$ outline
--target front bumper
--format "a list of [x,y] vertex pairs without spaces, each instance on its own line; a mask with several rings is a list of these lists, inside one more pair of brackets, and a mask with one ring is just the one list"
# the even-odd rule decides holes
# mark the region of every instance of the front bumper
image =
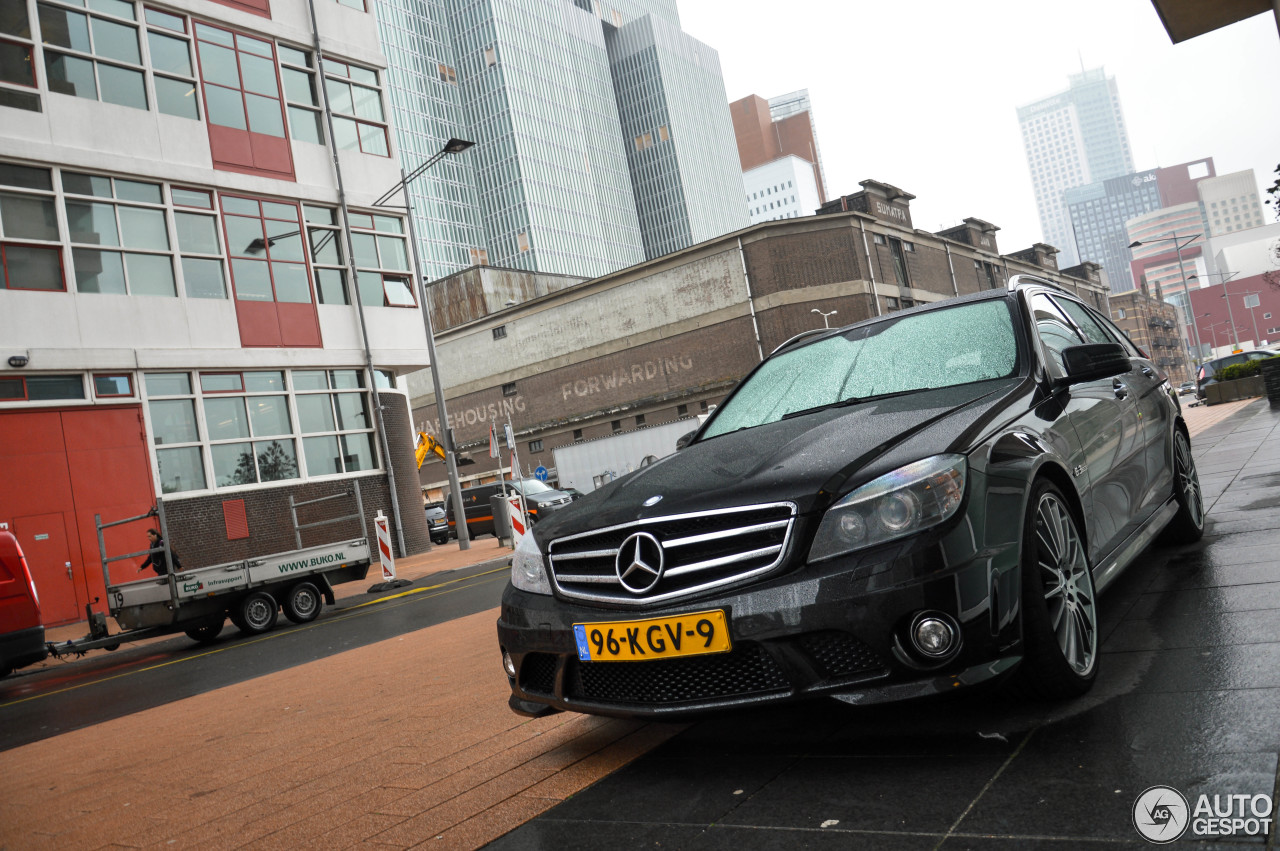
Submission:
[[[933,540],[888,545],[876,551],[812,564],[732,591],[644,610],[606,610],[519,591],[507,585],[497,626],[501,649],[510,654],[517,675],[510,679],[513,709],[527,714],[540,706],[597,714],[652,718],[675,717],[731,708],[781,702],[825,695],[856,703],[874,703],[937,693],[1001,676],[1019,662],[1017,542],[974,550],[972,530],[963,523]],[[724,610],[732,642],[731,652],[647,661],[599,662],[579,661],[573,629],[575,623],[662,617],[709,610]],[[958,625],[960,640],[954,651],[941,660],[929,660],[911,646],[908,634],[913,619],[921,612],[942,613]]]
[[0,673],[34,664],[44,660],[48,654],[44,626],[38,626],[0,635]]

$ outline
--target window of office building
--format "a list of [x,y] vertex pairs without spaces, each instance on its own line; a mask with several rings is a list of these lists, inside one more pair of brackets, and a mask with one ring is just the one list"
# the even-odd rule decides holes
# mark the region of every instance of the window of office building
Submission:
[[280,72],[284,90],[291,137],[296,140],[319,144],[324,144],[325,137],[312,53],[283,45],[277,45],[281,66]]
[[195,28],[211,149],[215,168],[289,179],[293,178],[292,158],[284,120],[284,110],[277,71],[274,47],[271,42],[197,22]]
[[369,400],[362,372],[355,370],[294,371],[293,380],[307,476],[333,475],[376,469],[377,465]]
[[315,282],[315,288],[319,304],[346,305],[350,303],[346,283],[345,257],[343,236],[338,224],[338,211],[332,208],[304,204],[303,211],[307,225],[308,239]]
[[315,347],[321,345],[318,320],[311,289],[299,210],[296,204],[224,194],[220,196],[242,345],[249,346]]
[[148,373],[144,377],[149,419],[163,493],[176,493],[327,476],[377,469],[364,375],[359,370],[308,370],[288,372],[264,371],[189,373]]
[[199,119],[200,115],[195,74],[191,56],[191,45],[186,18],[149,8],[143,11],[147,29],[147,43],[157,107],[161,112],[191,119]]
[[185,294],[192,298],[225,299],[227,294],[220,234],[212,193],[207,190],[175,186],[170,189],[174,210],[173,214],[179,253],[179,266],[183,277]]
[[283,371],[236,373],[204,373],[200,375],[200,387],[214,482],[218,488],[300,478],[299,466]]
[[44,46],[45,74],[50,91],[142,109],[148,108],[136,6],[127,0],[95,0],[91,10],[71,8],[60,3],[42,2],[37,5],[41,36]]
[[51,170],[0,162],[0,267],[3,271],[3,285],[5,289],[25,290],[66,291],[62,249]]
[[37,85],[37,76],[34,61],[34,41],[26,2],[8,2],[0,4],[0,107],[8,107],[40,112],[42,107],[39,95],[34,90]]
[[389,156],[386,121],[384,116],[377,72],[366,68],[333,60],[326,60],[324,64],[326,90],[333,115],[333,124],[336,147],[348,150],[357,150],[370,154]]
[[416,307],[416,303],[409,273],[407,241],[404,235],[404,220],[398,217],[379,214],[351,213],[353,251],[358,279],[357,286],[362,303],[368,306]]
[[177,296],[176,281],[161,184],[69,171],[61,175],[76,287],[82,293]]
[[0,378],[0,401],[13,402],[28,401],[83,400],[85,396],[83,377],[79,374],[51,374],[31,376],[7,376]]

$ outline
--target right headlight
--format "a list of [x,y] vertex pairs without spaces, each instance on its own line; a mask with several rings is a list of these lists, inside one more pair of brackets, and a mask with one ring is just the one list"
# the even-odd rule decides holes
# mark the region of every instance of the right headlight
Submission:
[[944,522],[956,513],[964,497],[967,462],[964,455],[942,454],[904,466],[882,476],[848,494],[829,509],[823,517],[810,550],[809,561],[816,561],[908,536]]
[[513,586],[520,590],[532,593],[550,595],[552,591],[543,558],[532,533],[530,532],[521,537],[514,551],[512,560],[511,579]]

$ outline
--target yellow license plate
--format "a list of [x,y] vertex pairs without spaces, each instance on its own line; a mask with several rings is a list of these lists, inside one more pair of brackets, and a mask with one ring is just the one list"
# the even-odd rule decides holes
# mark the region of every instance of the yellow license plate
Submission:
[[732,649],[724,611],[714,610],[667,617],[629,621],[573,624],[579,659],[583,661],[639,661],[727,652]]

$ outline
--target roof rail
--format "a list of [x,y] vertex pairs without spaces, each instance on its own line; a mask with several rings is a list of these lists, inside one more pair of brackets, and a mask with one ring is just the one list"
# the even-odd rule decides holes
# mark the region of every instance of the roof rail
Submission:
[[1043,286],[1051,288],[1067,294],[1075,296],[1076,294],[1061,284],[1038,276],[1027,274],[1018,274],[1010,277],[1007,283],[1007,289],[1011,291],[1019,286],[1032,285]]
[[822,329],[810,329],[799,333],[786,340],[770,352],[770,356],[787,347],[805,338],[818,334],[822,334],[833,329],[824,328]]

